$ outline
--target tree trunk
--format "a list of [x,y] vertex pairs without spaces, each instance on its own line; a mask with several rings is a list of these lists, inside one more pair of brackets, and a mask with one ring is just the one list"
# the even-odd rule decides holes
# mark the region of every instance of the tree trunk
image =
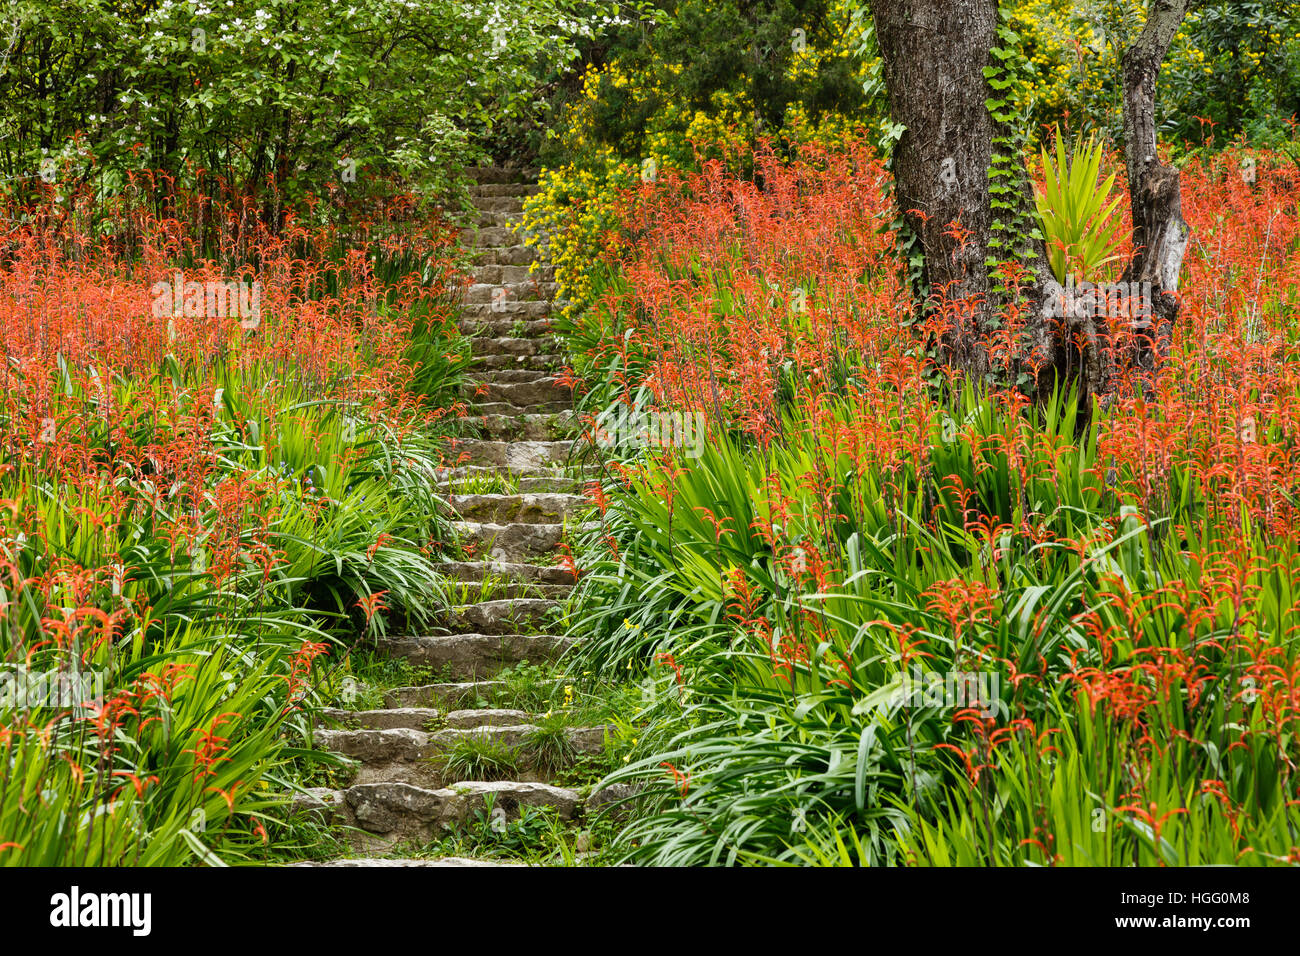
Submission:
[[1144,334],[1143,364],[1153,364],[1165,349],[1179,310],[1177,291],[1182,261],[1191,233],[1181,214],[1180,173],[1160,162],[1157,153],[1157,132],[1154,102],[1157,75],[1166,52],[1186,12],[1187,0],[1153,0],[1143,32],[1123,56],[1125,153],[1130,193],[1134,254],[1126,269],[1124,279],[1129,282],[1150,283],[1152,294],[1152,320],[1149,328],[1135,329]]
[[[892,156],[897,201],[903,219],[918,238],[923,259],[921,283],[930,295],[915,306],[941,334],[942,357],[983,378],[994,367],[986,339],[1007,304],[1007,295],[991,272],[989,262],[1009,258],[992,247],[994,219],[1033,213],[1032,187],[1023,163],[1016,161],[1017,199],[995,214],[988,183],[995,139],[1007,133],[990,114],[985,101],[998,96],[985,79],[985,67],[999,67],[990,50],[998,44],[998,0],[869,0],[893,122],[905,127]],[[1137,331],[1157,342],[1166,340],[1177,310],[1177,278],[1189,234],[1180,214],[1178,173],[1156,159],[1155,81],[1166,50],[1184,15],[1187,0],[1155,0],[1141,37],[1124,56],[1126,157],[1132,196],[1135,255],[1124,274],[1125,281],[1150,282],[1158,335],[1148,332],[1140,320]],[[1028,272],[1018,295],[1028,301],[1027,356],[1040,370],[1040,388],[1065,378],[1079,383],[1084,393],[1104,393],[1114,385],[1111,319],[1075,309],[1051,273],[1042,242],[1018,235],[1020,263]],[[1145,346],[1147,358],[1159,350]]]
[[[983,70],[988,63],[997,25],[996,0],[873,0],[870,4],[893,121],[906,127],[895,147],[893,161],[896,201],[906,223],[919,238],[924,254],[922,286],[968,314],[951,314],[946,347],[975,373],[985,373],[988,364],[976,334],[985,328],[989,283],[985,260],[993,220],[986,174],[991,162],[994,125],[985,104],[988,93]],[[917,302],[918,311],[926,311],[928,303]]]

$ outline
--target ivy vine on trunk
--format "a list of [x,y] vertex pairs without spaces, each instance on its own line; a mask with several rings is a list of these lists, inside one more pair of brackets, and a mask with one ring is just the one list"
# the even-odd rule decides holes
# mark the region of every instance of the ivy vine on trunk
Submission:
[[[1118,385],[1120,367],[1153,368],[1178,316],[1178,279],[1189,230],[1181,215],[1179,173],[1158,160],[1156,139],[1155,82],[1165,54],[1185,15],[1188,0],[1152,0],[1142,32],[1123,54],[1125,155],[1132,207],[1134,253],[1120,276],[1125,283],[1150,283],[1150,315],[1119,319],[1079,306],[1072,290],[1062,289],[1049,268],[1044,241],[1035,224],[1032,185],[1021,155],[1028,116],[1014,68],[1017,42],[995,0],[870,0],[869,6],[892,121],[901,131],[891,157],[902,224],[918,244],[922,267],[913,284],[917,317],[926,319],[942,359],[986,380],[1006,377],[1040,393],[1059,383],[1077,384],[1086,394],[1104,396]],[[1012,358],[998,348],[999,332],[1008,314],[1023,316],[1022,349]]]

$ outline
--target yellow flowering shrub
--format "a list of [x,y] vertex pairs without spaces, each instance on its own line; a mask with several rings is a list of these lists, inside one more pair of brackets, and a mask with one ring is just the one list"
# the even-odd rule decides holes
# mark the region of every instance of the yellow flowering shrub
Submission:
[[[706,103],[696,105],[682,90],[691,61],[673,62],[657,53],[648,64],[637,65],[635,57],[616,58],[583,74],[578,95],[563,107],[549,134],[564,160],[544,166],[540,178],[541,190],[525,204],[525,222],[534,242],[546,242],[559,286],[559,297],[570,301],[563,314],[572,316],[591,301],[602,238],[615,224],[611,208],[618,191],[671,169],[693,168],[700,157],[717,158],[739,155],[760,136],[776,136],[788,143],[842,139],[866,120],[865,112],[854,117],[830,110],[817,115],[796,99],[785,103],[783,126],[775,130],[763,124],[758,107],[744,86],[709,90]],[[837,0],[828,4],[830,42],[821,42],[803,30],[791,31],[785,79],[799,89],[813,89],[820,79],[836,70],[858,91],[871,68],[855,55],[859,30],[852,16],[854,4]],[[600,123],[611,102],[617,102],[624,114],[646,117],[641,134],[610,142],[610,129]]]

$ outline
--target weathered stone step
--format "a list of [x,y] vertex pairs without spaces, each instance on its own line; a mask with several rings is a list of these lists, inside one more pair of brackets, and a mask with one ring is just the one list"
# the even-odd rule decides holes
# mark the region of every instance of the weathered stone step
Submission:
[[444,711],[428,707],[393,707],[377,710],[356,711],[334,708],[322,709],[322,719],[339,724],[343,729],[373,730],[410,729],[427,732],[444,727],[463,729],[488,725],[505,726],[528,723],[532,716],[525,711],[496,709],[476,709]]
[[539,353],[530,355],[491,354],[476,356],[471,367],[471,373],[477,373],[510,370],[521,370],[540,373],[551,377],[562,368],[565,363],[564,357],[555,353]]
[[472,353],[476,358],[498,355],[513,357],[526,357],[540,355],[556,355],[559,350],[559,345],[554,335],[546,335],[538,337],[488,337],[480,336],[472,338],[470,342]]
[[549,317],[531,318],[510,317],[508,316],[486,319],[471,317],[458,319],[458,328],[463,334],[479,337],[495,337],[500,336],[541,338],[554,333],[554,319]]
[[502,246],[491,246],[481,245],[464,248],[470,261],[480,266],[496,265],[505,266],[527,266],[542,259],[542,255],[536,246],[516,241]]
[[468,781],[455,784],[451,789],[465,798],[470,813],[484,809],[490,800],[494,810],[499,808],[505,812],[507,819],[516,819],[524,807],[550,807],[556,810],[561,819],[571,820],[579,813],[582,805],[580,796],[573,790],[538,782],[494,781]]
[[389,635],[377,640],[378,651],[390,657],[402,658],[417,666],[428,666],[456,681],[475,680],[491,676],[504,667],[524,662],[541,663],[556,660],[573,644],[572,638],[560,635],[532,634],[498,635],[462,633],[445,635]]
[[535,182],[540,172],[537,168],[509,164],[505,165],[491,164],[471,167],[467,170],[469,176],[477,184],[507,184]]
[[481,494],[453,495],[448,498],[448,504],[462,520],[497,523],[562,523],[565,518],[573,516],[590,507],[590,501],[580,494]]
[[[540,727],[528,723],[505,726],[486,725],[462,729],[450,728],[429,732],[406,728],[343,730],[317,729],[312,736],[317,747],[360,762],[351,786],[379,783],[404,783],[422,787],[440,788],[456,782],[454,769],[447,769],[446,758],[467,741],[487,743],[507,751],[521,779],[535,777],[544,769],[545,755],[539,752],[537,741]],[[565,728],[564,735],[568,755],[575,756],[599,752],[603,747],[606,731],[604,727]]]
[[534,234],[525,229],[521,222],[512,225],[502,226],[482,226],[467,228],[461,234],[461,244],[470,247],[505,247],[523,244],[529,244],[529,240],[538,241],[545,241],[550,237],[539,234]]
[[475,197],[474,208],[483,211],[493,211],[521,213],[523,209],[523,200],[519,197],[512,197],[484,196],[480,195]]
[[[522,407],[541,405],[561,405],[572,402],[572,390],[555,376],[545,376],[522,382],[467,382],[464,387],[464,395],[471,402],[486,404],[499,403]],[[492,413],[484,410],[484,414]]]
[[447,787],[431,788],[404,783],[374,783],[354,785],[345,791],[311,791],[322,813],[335,824],[356,828],[352,835],[353,845],[373,851],[381,851],[399,842],[430,842],[445,833],[474,820],[491,805],[494,817],[499,810],[506,821],[517,819],[525,807],[550,808],[563,820],[573,820],[582,810],[581,797],[574,791],[539,782],[517,781],[467,781]]
[[483,183],[470,187],[470,196],[481,197],[520,197],[536,195],[540,192],[540,186],[535,183],[516,183]]
[[489,263],[471,266],[471,274],[475,282],[481,284],[498,284],[519,283],[532,281],[551,282],[555,281],[554,269],[551,265],[535,269],[526,264],[519,265]]
[[415,858],[381,857],[353,857],[322,861],[299,861],[284,865],[288,867],[301,868],[430,868],[525,867],[533,864],[513,860],[481,859],[462,857]]
[[531,716],[523,711],[503,709],[463,709],[448,712],[445,716],[446,726],[455,729],[474,728],[489,725],[500,726],[527,722]]
[[531,441],[509,442],[474,439],[456,439],[448,446],[448,459],[471,465],[494,466],[499,469],[522,473],[552,469],[563,465],[569,457],[572,450],[572,443],[563,441]]
[[561,439],[574,430],[575,417],[570,411],[561,413],[500,415],[494,414],[481,416],[474,423],[489,439],[500,440],[552,441]]
[[476,385],[486,383],[529,383],[555,377],[554,373],[542,370],[519,368],[508,368],[504,369],[495,369],[473,370],[467,373],[466,380]]
[[519,563],[524,563],[555,551],[568,534],[599,530],[599,521],[563,524],[507,523],[500,524],[484,522],[452,521],[451,526],[461,544],[469,555],[479,558]]
[[561,524],[506,523],[502,524],[481,522],[453,521],[451,526],[458,539],[468,552],[476,557],[522,563],[528,560],[554,551],[564,538],[566,528]]
[[494,416],[504,416],[522,418],[529,416],[547,416],[572,414],[572,401],[542,402],[521,406],[506,402],[491,402],[473,401],[468,404],[470,417],[485,421]]
[[495,600],[533,598],[538,598],[556,601],[563,601],[572,591],[573,585],[554,585],[523,581],[503,581],[490,578],[476,581],[453,582],[449,599],[456,605],[479,603]]
[[557,311],[553,301],[533,298],[521,299],[508,297],[502,300],[494,301],[489,300],[463,303],[459,308],[463,323],[469,324],[471,328],[476,330],[484,327],[485,323],[507,320],[511,323],[547,317]]
[[478,561],[474,562],[445,562],[437,566],[440,572],[451,580],[470,582],[477,581],[489,576],[497,577],[523,583],[531,583],[550,586],[570,586],[577,582],[572,574],[564,567],[522,563],[512,563],[496,561]]
[[540,173],[537,167],[523,165],[516,162],[509,161],[505,162],[489,163],[467,168],[467,172],[474,183],[480,184],[523,183],[536,181]]
[[551,301],[558,290],[558,283],[533,278],[529,278],[522,281],[502,284],[478,283],[469,285],[464,294],[464,303],[469,304],[486,304],[498,312],[506,311],[501,307],[514,303]]
[[473,222],[473,227],[477,229],[500,227],[505,227],[513,229],[522,223],[522,213],[514,211],[492,210],[484,209],[480,206],[477,210],[477,215]]
[[456,709],[480,700],[490,700],[499,692],[505,689],[505,684],[500,681],[486,680],[397,687],[386,690],[383,696],[385,706],[391,708]]
[[383,763],[395,760],[429,759],[434,753],[429,747],[429,732],[421,729],[403,727],[377,729],[317,729],[312,736],[316,745],[332,752],[371,763]]
[[463,466],[440,470],[436,488],[441,494],[474,493],[468,490],[471,483],[486,479],[507,481],[511,486],[513,493],[575,493],[583,487],[582,479],[558,471],[513,473],[495,466]]
[[435,709],[422,707],[402,707],[376,710],[358,711],[336,708],[326,708],[321,711],[321,718],[329,724],[336,724],[343,729],[389,730],[402,729],[425,731],[441,717],[441,712]]
[[544,598],[505,598],[452,607],[447,626],[454,633],[509,634],[528,633],[543,630],[547,624],[554,621],[563,605],[559,602]]

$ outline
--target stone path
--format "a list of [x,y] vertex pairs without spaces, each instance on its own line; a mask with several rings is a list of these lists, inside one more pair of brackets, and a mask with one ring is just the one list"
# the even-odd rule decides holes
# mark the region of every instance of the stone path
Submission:
[[[603,749],[605,728],[583,727],[538,728],[538,716],[514,709],[469,709],[472,702],[493,699],[502,686],[492,678],[505,666],[554,661],[569,644],[555,624],[562,599],[575,581],[555,563],[555,550],[585,505],[577,480],[565,472],[572,443],[560,439],[571,419],[571,395],[554,376],[563,362],[549,330],[556,288],[549,265],[529,274],[536,250],[522,244],[517,229],[524,197],[537,191],[526,171],[487,166],[474,171],[478,224],[463,240],[474,260],[462,315],[462,330],[473,337],[474,363],[467,380],[476,437],[457,443],[459,458],[441,483],[459,535],[473,559],[446,563],[445,571],[463,597],[438,633],[392,635],[380,641],[379,652],[432,668],[443,683],[388,689],[380,710],[327,712],[327,724],[316,732],[317,745],[360,761],[358,771],[343,790],[316,789],[301,804],[326,812],[334,824],[356,829],[347,840],[370,858],[335,865],[431,865],[427,860],[374,859],[401,843],[423,843],[469,821],[491,801],[495,821],[515,818],[524,806],[553,807],[561,819],[572,820],[585,811],[579,793],[547,782],[558,761]],[[513,770],[507,780],[463,779],[450,758],[489,741]],[[476,862],[448,857],[437,865],[480,865]]]

